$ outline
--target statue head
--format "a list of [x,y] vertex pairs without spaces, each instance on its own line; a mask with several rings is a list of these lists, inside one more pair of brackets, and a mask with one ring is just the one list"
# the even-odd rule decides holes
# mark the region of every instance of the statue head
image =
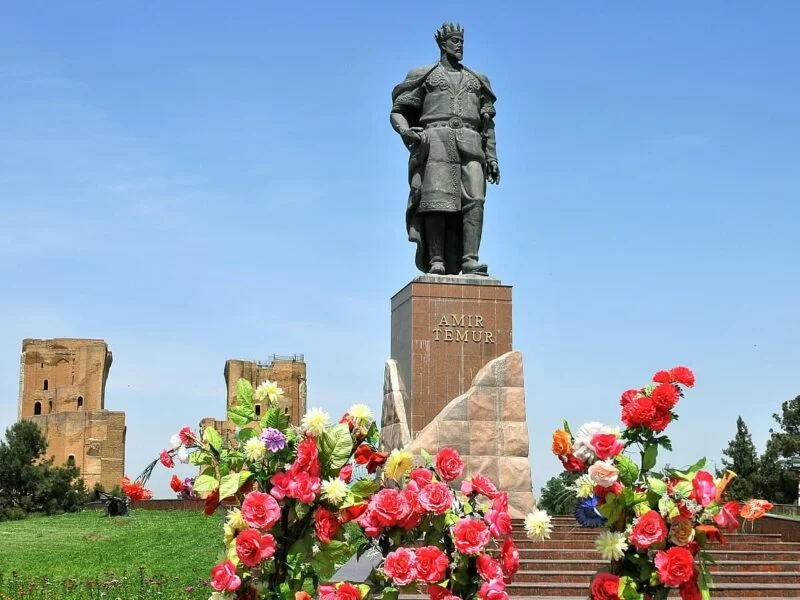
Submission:
[[464,29],[459,24],[445,23],[436,31],[435,38],[443,56],[446,55],[458,61],[463,60]]

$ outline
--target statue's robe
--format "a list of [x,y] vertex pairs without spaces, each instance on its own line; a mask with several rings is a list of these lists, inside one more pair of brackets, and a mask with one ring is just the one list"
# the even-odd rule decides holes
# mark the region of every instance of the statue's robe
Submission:
[[406,215],[408,238],[417,245],[415,264],[421,271],[428,272],[430,259],[420,214],[433,211],[448,213],[448,250],[445,254],[445,269],[448,274],[458,274],[461,268],[461,223],[456,221],[462,210],[471,203],[484,203],[486,190],[485,170],[487,162],[497,160],[493,120],[496,98],[486,77],[465,67],[456,72],[448,71],[438,64],[411,70],[403,81],[392,92],[392,112],[404,115],[410,127],[423,127],[422,141],[411,150],[408,168],[410,190]]

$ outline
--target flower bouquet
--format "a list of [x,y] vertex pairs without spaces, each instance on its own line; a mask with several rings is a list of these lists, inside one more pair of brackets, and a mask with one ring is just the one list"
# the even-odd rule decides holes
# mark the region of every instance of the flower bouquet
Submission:
[[[423,464],[415,467],[412,455],[406,451],[378,452],[378,429],[367,406],[355,405],[334,425],[324,410],[312,409],[303,418],[300,427],[293,427],[277,403],[283,391],[269,380],[254,390],[249,382],[241,379],[237,385],[237,404],[229,409],[228,418],[239,427],[227,445],[215,428],[206,428],[199,437],[186,426],[173,439],[172,449],[164,450],[135,482],[141,488],[158,462],[172,468],[175,458],[200,466],[191,493],[204,498],[206,514],[213,514],[221,504],[228,508],[223,530],[225,553],[210,574],[214,600],[229,598],[307,600],[314,596],[328,600],[396,599],[400,593],[423,588],[433,600],[485,599],[507,600],[505,589],[519,566],[519,554],[510,537],[511,529],[507,495],[478,473],[463,482],[458,493],[448,485],[462,475],[463,463],[455,449],[443,448],[434,458],[422,452]],[[345,582],[329,583],[337,569],[353,556],[366,554],[373,568],[366,582],[355,584]],[[270,406],[261,420],[255,416],[254,401]],[[172,488],[183,495],[185,487],[175,475]]]
[[[591,585],[591,597],[598,600],[638,600],[666,598],[676,587],[684,600],[709,599],[711,580],[708,566],[715,562],[706,550],[710,542],[726,543],[722,530],[739,528],[739,517],[749,520],[761,517],[772,505],[762,500],[750,500],[743,504],[724,500],[725,489],[735,475],[730,471],[718,479],[704,469],[707,461],[703,458],[686,470],[666,469],[655,471],[659,447],[671,450],[671,442],[663,432],[677,416],[675,406],[684,393],[682,388],[694,386],[695,375],[687,367],[677,367],[667,371],[659,371],[647,387],[625,391],[621,397],[623,430],[594,422],[586,423],[573,433],[566,422],[553,434],[552,449],[567,471],[581,474],[574,486],[580,500],[574,517],[582,527],[605,528],[595,541],[596,548],[610,564],[595,575]],[[637,449],[640,455],[636,461],[625,453]]]

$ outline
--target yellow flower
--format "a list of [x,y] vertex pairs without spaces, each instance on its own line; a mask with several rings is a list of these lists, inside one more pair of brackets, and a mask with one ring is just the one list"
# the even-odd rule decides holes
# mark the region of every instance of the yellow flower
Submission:
[[413,465],[413,457],[411,453],[407,451],[393,450],[387,460],[384,469],[385,476],[398,481],[410,470]]
[[311,408],[302,419],[301,424],[304,430],[316,436],[321,434],[330,423],[330,417],[328,413],[319,408]]
[[594,491],[595,483],[588,475],[584,474],[577,479],[574,485],[576,492],[576,496],[579,498],[587,498],[593,495]]
[[321,483],[322,497],[331,502],[334,506],[339,506],[346,497],[349,489],[346,483],[342,480],[338,478],[329,478]]
[[524,521],[524,525],[528,538],[535,541],[543,541],[549,538],[552,531],[552,525],[551,518],[546,511],[537,509],[527,515]]
[[349,409],[348,413],[355,421],[357,425],[365,425],[371,422],[372,418],[372,413],[370,408],[364,404],[355,404]]
[[244,452],[248,460],[252,462],[257,462],[262,460],[266,453],[266,444],[257,437],[252,437],[245,442]]
[[235,532],[243,531],[249,527],[243,518],[240,508],[235,508],[230,510],[227,516],[226,521],[227,526],[231,528]]

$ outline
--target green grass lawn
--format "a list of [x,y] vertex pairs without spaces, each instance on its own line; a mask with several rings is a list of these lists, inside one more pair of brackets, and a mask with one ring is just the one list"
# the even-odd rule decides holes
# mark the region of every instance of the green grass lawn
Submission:
[[[88,510],[78,513],[0,523],[0,600],[11,598],[126,598],[153,597],[154,592],[164,598],[208,598],[211,589],[200,582],[207,578],[222,549],[222,532],[220,516],[206,517],[200,512],[135,510],[131,516],[109,518],[101,511]],[[190,585],[195,591],[185,591]]]

